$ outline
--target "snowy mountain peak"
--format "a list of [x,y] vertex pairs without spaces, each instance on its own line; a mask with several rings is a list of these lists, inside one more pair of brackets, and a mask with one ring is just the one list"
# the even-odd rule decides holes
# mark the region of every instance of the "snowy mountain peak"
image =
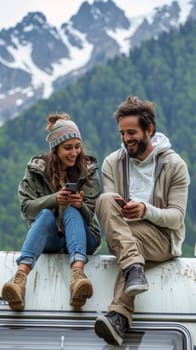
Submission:
[[43,26],[46,22],[46,18],[45,15],[40,12],[29,12],[23,19],[21,23],[17,24],[16,28],[19,29],[24,29],[30,25],[31,26],[39,28],[39,26]]
[[129,25],[130,25],[129,21],[125,15],[123,10],[119,9],[116,5],[112,0],[104,1],[97,0],[90,6],[88,2],[84,2],[81,6],[77,14],[71,17],[72,22],[74,27],[78,30],[84,33],[89,33],[97,27],[100,29],[105,28],[111,29],[122,28],[128,29]]

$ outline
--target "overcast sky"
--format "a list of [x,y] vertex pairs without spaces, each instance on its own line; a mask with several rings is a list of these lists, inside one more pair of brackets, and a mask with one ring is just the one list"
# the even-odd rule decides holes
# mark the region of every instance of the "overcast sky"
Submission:
[[[20,22],[25,15],[29,12],[33,12],[38,11],[42,12],[46,17],[48,22],[52,25],[59,27],[63,22],[67,22],[73,14],[77,12],[80,6],[85,0],[0,0],[0,29],[7,29],[16,25],[16,23]],[[167,4],[172,2],[172,0],[113,0],[117,5],[119,7],[126,11],[127,16],[131,17],[150,12],[154,7],[162,5],[167,3]],[[88,0],[89,3],[93,3],[95,0]]]

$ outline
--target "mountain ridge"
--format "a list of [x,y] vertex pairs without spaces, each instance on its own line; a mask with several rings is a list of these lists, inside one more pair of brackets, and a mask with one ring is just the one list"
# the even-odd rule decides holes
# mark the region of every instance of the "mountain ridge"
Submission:
[[71,17],[67,23],[62,23],[60,29],[49,25],[44,14],[40,12],[30,12],[15,27],[0,31],[0,67],[1,73],[0,96],[0,123],[15,117],[21,112],[40,99],[47,99],[57,89],[66,85],[71,81],[87,71],[97,64],[105,64],[110,59],[123,54],[128,55],[130,50],[140,46],[142,42],[157,37],[164,31],[176,29],[189,18],[196,19],[196,0],[184,0],[174,1],[169,5],[164,5],[160,7],[155,7],[151,16],[136,18],[127,18],[125,12],[117,6],[113,0],[104,1],[96,0],[91,6],[87,1],[83,2],[77,13]]

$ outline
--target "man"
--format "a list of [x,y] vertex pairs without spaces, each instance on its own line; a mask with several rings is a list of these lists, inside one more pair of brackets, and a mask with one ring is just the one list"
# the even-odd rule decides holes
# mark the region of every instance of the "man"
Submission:
[[[161,133],[156,133],[155,112],[154,104],[149,101],[143,101],[135,97],[130,96],[121,103],[114,115],[117,121],[122,141],[122,147],[106,157],[102,165],[103,185],[103,194],[98,198],[96,206],[97,214],[105,232],[107,243],[112,254],[116,256],[119,269],[119,273],[116,279],[114,290],[114,296],[106,315],[101,315],[95,320],[95,333],[109,344],[121,345],[126,331],[131,325],[132,317],[134,310],[134,299],[136,295],[148,290],[148,285],[144,271],[146,261],[162,262],[182,254],[181,249],[185,234],[184,220],[187,202],[189,180],[189,176],[186,164],[178,154],[173,150],[167,137]],[[115,197],[122,197],[125,201],[124,205],[121,200]]]

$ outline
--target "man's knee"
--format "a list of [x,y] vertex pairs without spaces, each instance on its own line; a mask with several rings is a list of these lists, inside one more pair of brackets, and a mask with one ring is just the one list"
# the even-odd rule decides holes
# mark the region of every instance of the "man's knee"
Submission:
[[108,202],[114,201],[114,197],[117,196],[119,196],[119,194],[114,192],[108,192],[106,193],[102,193],[97,200],[96,204],[96,208],[99,209],[101,205],[104,205],[106,203],[110,203]]

